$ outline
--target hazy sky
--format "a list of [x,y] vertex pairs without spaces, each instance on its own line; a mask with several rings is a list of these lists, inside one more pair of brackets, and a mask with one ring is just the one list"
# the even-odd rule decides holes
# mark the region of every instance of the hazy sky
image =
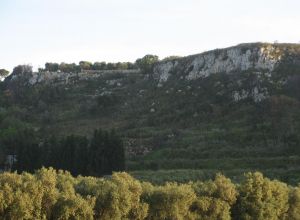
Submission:
[[48,61],[53,62],[77,62],[81,60],[96,61],[133,61],[137,58],[149,53],[159,55],[160,58],[171,55],[187,55],[197,53],[216,48],[226,47],[245,42],[272,42],[276,41],[300,43],[300,0],[148,0],[0,0],[0,68],[10,69],[19,64],[31,64],[36,68]]

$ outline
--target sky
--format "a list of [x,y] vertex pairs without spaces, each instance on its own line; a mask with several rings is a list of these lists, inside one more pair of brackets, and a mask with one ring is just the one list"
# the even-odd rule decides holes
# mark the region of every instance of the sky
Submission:
[[248,42],[259,42],[300,43],[300,0],[294,0],[0,0],[0,69],[4,68],[10,71],[19,64],[28,64],[33,65],[35,69],[43,67],[45,62],[77,62],[84,60],[93,62],[97,61],[116,62],[134,61],[146,54],[154,54],[162,58],[172,55],[184,56],[194,54],[213,49],[226,47]]

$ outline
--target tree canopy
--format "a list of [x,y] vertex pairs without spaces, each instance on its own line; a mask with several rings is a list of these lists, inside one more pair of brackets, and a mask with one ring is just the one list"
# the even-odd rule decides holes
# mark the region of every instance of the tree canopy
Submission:
[[4,69],[0,69],[0,79],[2,76],[2,78],[6,77],[9,73],[10,72]]
[[39,138],[32,129],[26,128],[24,129],[5,129],[6,133],[0,133],[0,150],[6,155],[16,155],[17,160],[13,165],[12,169],[20,172],[24,171],[31,172],[43,166],[46,167],[53,167],[57,169],[67,170],[74,175],[91,175],[96,176],[109,175],[114,171],[123,171],[125,168],[125,154],[122,140],[116,133],[114,130],[110,131],[95,130],[93,137],[89,140],[86,136],[71,135],[64,137],[59,137],[53,136],[44,140]]
[[238,220],[243,219],[292,220],[299,220],[299,187],[289,187],[279,181],[266,178],[260,173],[249,173],[245,176],[245,180],[239,185],[232,184],[231,180],[220,174],[216,176],[214,180],[203,182],[191,182],[186,184],[168,183],[161,185],[154,185],[148,182],[141,182],[124,172],[113,173],[110,178],[100,178],[79,176],[75,178],[69,172],[50,168],[42,168],[31,174],[24,172],[20,174],[7,172],[0,174],[0,219],[59,219],[63,220],[70,219],[82,219],[86,220],[99,219],[108,220],[112,219],[119,220],[123,219],[132,220],[169,220],[173,219],[184,220]]
[[154,64],[158,62],[159,61],[159,57],[157,55],[153,55],[149,54],[147,55],[146,55],[142,58],[140,58],[136,60],[136,64],[144,73],[148,73],[152,72]]

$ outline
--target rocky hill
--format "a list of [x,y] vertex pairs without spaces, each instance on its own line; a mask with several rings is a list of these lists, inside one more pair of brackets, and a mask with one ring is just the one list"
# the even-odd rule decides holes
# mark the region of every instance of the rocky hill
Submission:
[[[163,61],[155,64],[152,71],[144,73],[139,70],[87,72],[75,73],[33,73],[9,76],[2,85],[1,112],[3,116],[2,126],[8,126],[17,120],[35,128],[36,132],[42,136],[73,134],[89,134],[96,128],[116,128],[122,135],[126,143],[128,163],[126,167],[142,178],[149,178],[149,172],[135,170],[170,170],[170,171],[155,171],[168,180],[171,171],[179,169],[189,169],[200,171],[195,176],[208,176],[220,169],[230,176],[236,176],[248,170],[260,170],[271,176],[293,183],[299,181],[300,159],[300,44],[277,44],[253,43],[222,49],[218,49],[195,55]],[[179,171],[181,177],[187,174],[183,170]]]

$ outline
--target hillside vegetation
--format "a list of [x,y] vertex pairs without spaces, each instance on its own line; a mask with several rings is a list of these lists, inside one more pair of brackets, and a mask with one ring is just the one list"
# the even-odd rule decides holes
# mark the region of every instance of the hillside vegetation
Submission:
[[12,74],[1,84],[1,106],[0,110],[1,130],[0,139],[5,137],[9,132],[31,126],[41,139],[53,135],[63,136],[73,134],[90,135],[94,129],[115,129],[122,136],[126,149],[126,169],[137,178],[159,183],[168,180],[185,181],[211,178],[216,172],[221,171],[235,180],[239,180],[244,172],[257,170],[264,172],[266,176],[277,179],[296,185],[300,180],[300,44],[270,44],[256,43],[254,44],[244,44],[229,48],[215,50],[192,56],[166,59],[143,71],[137,70],[101,70],[94,72],[83,71],[78,73],[50,72]]

